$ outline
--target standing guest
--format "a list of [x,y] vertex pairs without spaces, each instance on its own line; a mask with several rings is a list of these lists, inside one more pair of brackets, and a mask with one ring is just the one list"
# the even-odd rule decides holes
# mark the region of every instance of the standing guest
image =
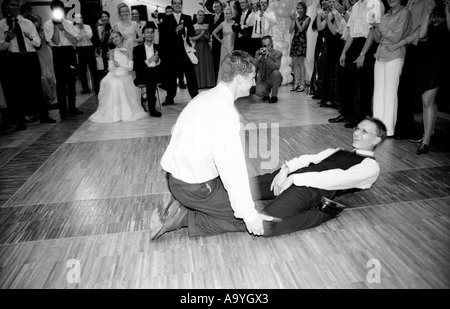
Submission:
[[105,71],[108,66],[109,42],[111,31],[112,33],[112,27],[110,23],[110,16],[109,12],[105,11],[103,11],[101,15],[101,19],[99,24],[97,28],[100,42],[101,52],[102,57],[103,61],[103,65],[105,69]]
[[256,50],[252,50],[251,38],[253,27],[251,26],[247,26],[247,20],[251,13],[251,10],[249,6],[248,0],[239,0],[239,4],[241,9],[237,15],[235,20],[234,31],[236,32],[235,47],[236,50],[242,50],[247,52],[252,55],[256,54]]
[[[314,94],[313,98],[321,99],[320,104],[321,107],[336,107],[339,101],[338,92],[338,73],[340,49],[340,36],[338,30],[341,25],[339,21],[334,16],[333,10],[334,0],[326,0],[321,2],[322,9],[318,11],[316,20],[313,25],[313,29],[316,28],[319,32],[317,41],[321,43],[318,51],[316,48],[317,58],[316,74],[314,74],[311,83],[311,90]],[[328,101],[332,105],[327,105]]]
[[89,69],[89,73],[91,77],[93,89],[96,95],[99,91],[99,78],[97,72],[97,66],[95,56],[95,50],[93,45],[91,41],[93,34],[92,29],[90,26],[83,23],[83,19],[81,14],[75,14],[74,26],[74,30],[77,38],[76,50],[78,55],[78,64],[79,76],[82,87],[82,94],[90,93],[88,82],[88,67]]
[[395,131],[395,138],[400,139],[409,139],[416,141],[421,140],[417,127],[414,114],[418,106],[421,106],[422,101],[420,91],[417,84],[419,76],[418,64],[423,60],[419,58],[419,47],[418,49],[420,27],[428,11],[428,7],[431,0],[409,0],[406,8],[411,12],[411,29],[409,34],[405,39],[391,47],[392,51],[406,44],[407,50],[398,89],[398,108],[397,121]]
[[342,67],[344,67],[343,78],[343,95],[341,103],[341,115],[348,120],[344,127],[351,128],[355,127],[360,120],[371,114],[371,110],[373,94],[374,78],[373,72],[375,59],[373,56],[377,48],[377,44],[371,44],[366,54],[362,53],[363,48],[370,31],[371,26],[368,19],[368,13],[372,9],[377,21],[379,22],[384,13],[384,6],[380,0],[370,0],[372,5],[378,4],[379,9],[368,7],[369,0],[360,0],[353,5],[351,15],[348,21],[349,34],[339,60]]
[[113,26],[113,30],[120,32],[124,36],[125,40],[125,45],[131,52],[133,48],[138,44],[143,42],[142,33],[140,30],[139,26],[136,22],[131,20],[130,13],[130,9],[127,4],[121,2],[118,6],[118,13],[120,21]]
[[269,0],[252,0],[252,12],[247,20],[247,26],[253,26],[253,31],[251,36],[252,40],[253,49],[255,53],[260,49],[262,42],[263,37],[268,35],[273,36],[273,26],[277,23],[277,19],[274,12],[268,12],[267,9],[269,5]]
[[[168,66],[167,66],[170,61],[169,59],[164,59],[164,57],[169,53],[161,49],[171,44],[169,42],[169,44],[159,41],[160,49],[162,51],[161,55],[162,63],[161,71],[163,71],[162,82],[160,87],[167,90],[167,82]],[[186,89],[186,86],[184,80],[184,74],[180,69],[177,73],[178,84],[180,89]],[[165,15],[163,15],[163,17],[171,15],[173,14],[173,10],[171,5],[167,5],[165,9]],[[163,18],[159,21],[159,24],[162,24],[163,20]]]
[[99,104],[95,113],[88,118],[93,122],[105,123],[123,121],[133,121],[148,117],[147,113],[143,109],[140,102],[140,90],[134,85],[132,73],[133,69],[133,52],[125,44],[126,41],[120,32],[115,31],[111,34],[111,38],[116,48],[109,51],[109,73],[102,80],[100,84],[100,91],[98,96]]
[[44,23],[44,31],[46,39],[52,48],[53,58],[53,64],[55,71],[57,93],[57,97],[60,111],[60,116],[62,120],[66,120],[68,115],[72,116],[84,113],[76,108],[76,92],[75,90],[77,69],[77,62],[75,48],[77,40],[73,24],[65,18],[64,4],[59,0],[53,0],[50,5],[52,12],[52,19]]
[[[345,0],[343,6],[336,2],[333,5],[335,19],[339,20],[342,26],[338,30],[341,39],[338,45],[338,50],[342,51],[348,38],[349,34],[349,30],[348,23],[352,10],[353,5],[359,0]],[[344,91],[345,87],[345,68],[340,65],[338,67],[338,96],[340,100],[339,103],[339,116],[328,119],[328,122],[333,123],[348,122],[348,119],[343,116],[345,112],[345,107],[346,105],[348,110],[349,103],[341,102],[345,95]]]
[[[213,13],[214,11],[213,17],[210,21],[209,26],[209,33],[213,33],[218,26],[225,20],[222,3],[218,0],[213,2]],[[221,53],[221,43],[217,38],[213,36],[212,39],[212,54],[214,62],[214,68],[216,82],[218,79],[219,69],[220,65]],[[218,34],[219,39],[221,39],[223,34],[220,31]]]
[[213,60],[211,50],[209,43],[210,39],[210,35],[208,29],[208,25],[204,23],[205,13],[202,9],[197,12],[197,22],[194,26],[196,36],[192,37],[192,39],[195,43],[195,47],[197,55],[199,62],[195,67],[195,71],[198,83],[198,86],[200,89],[205,88],[210,88],[215,86],[215,80]]
[[166,99],[163,105],[167,105],[174,104],[174,100],[177,90],[177,79],[179,72],[183,72],[186,77],[189,94],[193,99],[198,93],[198,86],[193,63],[186,54],[184,46],[185,42],[190,45],[190,38],[196,36],[191,17],[182,13],[183,0],[172,0],[171,4],[173,10],[173,14],[165,16],[160,28],[163,47],[163,51],[167,53],[163,61],[166,61],[166,65],[168,72],[167,94]]
[[132,9],[131,14],[131,20],[137,23],[139,28],[139,30],[142,34],[143,31],[143,28],[146,26],[147,22],[140,19],[140,15],[141,15],[137,9]]
[[28,110],[33,113],[39,113],[41,123],[55,123],[56,121],[50,118],[48,114],[48,110],[42,96],[40,63],[35,49],[40,47],[41,40],[33,23],[29,20],[19,15],[20,0],[5,0],[4,2],[8,11],[8,17],[0,21],[0,50],[4,51],[8,51],[4,60],[4,66],[1,71],[5,70],[5,77],[2,82],[3,88],[8,105],[8,107],[17,130],[26,130],[25,114]]
[[432,0],[429,5],[427,13],[419,31],[419,38],[421,41],[419,45],[420,54],[418,87],[422,96],[423,110],[423,118],[424,134],[422,139],[416,142],[421,142],[416,152],[418,155],[428,153],[431,141],[431,137],[434,131],[438,108],[435,99],[440,87],[449,86],[445,84],[446,76],[450,70],[450,61],[449,57],[450,51],[450,2],[448,1],[444,4],[442,0]]
[[152,224],[151,238],[155,239],[164,233],[180,225],[189,226],[189,236],[213,235],[227,232],[246,231],[254,235],[264,235],[263,222],[274,218],[258,212],[252,199],[244,152],[241,141],[239,115],[234,105],[236,99],[249,95],[249,90],[255,83],[255,61],[248,53],[241,51],[234,51],[222,61],[222,79],[216,87],[201,93],[185,107],[176,122],[171,140],[161,160],[161,166],[169,175],[169,188],[172,194],[183,206],[174,201],[162,209],[156,209],[151,218]]
[[[387,47],[397,43],[403,39],[408,33],[410,29],[410,13],[403,3],[407,0],[389,0],[388,2],[390,9],[382,18],[380,23],[372,23],[372,29],[369,36],[373,36],[374,40],[379,44],[375,54],[374,81],[373,110],[373,116],[383,121],[387,128],[387,136],[391,138],[394,134],[397,112],[397,89],[406,51],[406,45],[393,51],[388,50]],[[362,54],[366,53],[368,49],[367,45],[362,49]]]
[[281,65],[282,52],[274,49],[272,39],[269,35],[262,38],[262,48],[256,52],[256,58],[258,62],[258,67],[257,82],[255,88],[255,94],[272,103],[278,103],[278,90],[281,85],[282,80],[282,76],[279,70]]
[[157,90],[157,82],[159,81],[160,69],[159,64],[160,66],[161,61],[159,57],[159,48],[157,44],[154,44],[154,36],[156,29],[151,25],[147,25],[143,28],[144,44],[137,45],[133,52],[134,70],[136,73],[136,78],[134,81],[135,85],[144,84],[146,87],[148,106],[150,116],[155,117],[161,117],[161,113],[156,110],[156,98],[155,94]]
[[51,48],[45,38],[44,30],[42,26],[42,18],[38,15],[33,15],[32,20],[35,26],[41,40],[41,45],[37,52],[39,59],[41,71],[41,78],[42,92],[44,100],[46,101],[48,105],[53,105],[56,101],[56,82],[54,69],[53,64],[53,59],[52,52]]
[[[220,64],[225,57],[232,52],[234,48],[235,34],[232,28],[234,24],[234,20],[232,18],[232,12],[230,7],[226,7],[224,11],[225,20],[214,30],[212,34],[216,40],[220,42],[221,46],[220,59]],[[219,67],[218,79],[220,80],[221,68]],[[222,32],[222,38],[219,37],[217,33]]]
[[290,55],[292,58],[292,63],[294,74],[294,85],[291,91],[296,91],[300,92],[304,91],[305,87],[305,79],[306,69],[304,63],[306,55],[307,42],[306,33],[309,26],[311,20],[306,14],[307,8],[305,2],[299,2],[297,5],[297,14],[293,14],[289,17],[291,17],[290,33],[294,33],[292,41]]

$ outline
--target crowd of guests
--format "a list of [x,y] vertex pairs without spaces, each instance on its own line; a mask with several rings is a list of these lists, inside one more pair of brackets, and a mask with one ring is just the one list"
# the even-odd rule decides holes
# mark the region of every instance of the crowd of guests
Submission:
[[[319,2],[317,16],[311,26],[318,31],[314,70],[309,91],[315,99],[320,99],[320,106],[338,108],[339,116],[329,119],[331,123],[345,122],[345,127],[352,128],[367,116],[373,116],[383,121],[387,128],[387,137],[393,137],[420,144],[416,153],[423,154],[429,151],[431,136],[434,131],[437,113],[436,97],[440,89],[446,90],[443,86],[449,83],[448,73],[450,61],[444,55],[450,53],[450,2],[446,0],[347,0],[342,3],[336,0],[325,0]],[[423,136],[419,136],[414,116],[416,109],[416,102],[422,103],[424,131]]]
[[[172,0],[163,14],[154,14],[144,21],[136,8],[132,10],[124,3],[119,4],[115,13],[103,11],[97,25],[98,42],[94,42],[93,28],[83,22],[82,15],[76,14],[74,23],[62,17],[59,21],[49,20],[42,24],[41,18],[31,12],[31,6],[24,4],[19,11],[20,0],[3,0],[7,17],[0,22],[0,43],[2,54],[8,78],[1,78],[0,102],[8,102],[8,119],[17,125],[17,130],[25,129],[26,116],[39,118],[41,122],[55,122],[48,115],[48,101],[58,101],[61,119],[81,113],[75,106],[75,80],[80,79],[83,94],[92,91],[99,95],[99,105],[106,106],[121,95],[112,96],[106,89],[133,94],[122,101],[139,103],[125,104],[127,111],[136,111],[133,116],[107,117],[104,121],[142,118],[138,87],[146,86],[150,116],[160,117],[161,113],[155,110],[155,91],[157,83],[168,92],[163,105],[175,104],[177,87],[187,88],[192,99],[198,94],[198,89],[215,87],[221,78],[221,61],[234,50],[244,50],[258,60],[257,84],[249,91],[272,103],[278,102],[278,89],[283,81],[280,71],[282,53],[273,47],[273,26],[278,22],[275,13],[269,10],[270,0],[257,0],[213,1],[211,6],[190,16],[183,13],[183,0]],[[319,0],[316,16],[309,16],[306,2],[299,1],[289,19],[289,30],[292,38],[289,55],[292,59],[293,82],[291,92],[308,92],[323,107],[334,107],[340,112],[337,116],[328,120],[332,123],[345,122],[345,127],[352,128],[367,116],[377,117],[387,125],[387,137],[407,138],[412,142],[420,143],[419,154],[428,152],[437,114],[436,96],[446,77],[449,62],[445,56],[450,50],[450,5],[448,0]],[[309,44],[307,37],[308,28],[318,33],[314,49],[314,70],[309,82],[306,77],[305,60]],[[415,101],[423,104],[424,136],[419,136],[414,119]],[[185,52],[185,44],[194,47],[199,62],[194,64]],[[136,61],[136,53],[145,58],[143,69]],[[18,91],[23,82],[30,85],[30,92]],[[110,15],[116,13],[120,21],[111,26]],[[50,8],[64,7],[61,1],[53,0]],[[24,75],[22,67],[33,70],[33,74]],[[117,81],[125,83],[124,87],[113,87]],[[22,51],[22,42],[24,37],[26,51]],[[23,36],[15,34],[22,29]]]

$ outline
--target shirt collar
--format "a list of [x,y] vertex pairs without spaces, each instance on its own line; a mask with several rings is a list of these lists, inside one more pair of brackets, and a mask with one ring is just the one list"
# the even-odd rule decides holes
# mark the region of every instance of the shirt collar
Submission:
[[374,158],[374,151],[363,150],[355,149],[354,148],[354,152],[359,155],[362,156],[372,158]]
[[221,81],[217,84],[216,88],[217,87],[222,93],[223,91],[224,97],[225,95],[229,98],[224,98],[228,101],[229,100],[231,101],[233,106],[234,106],[234,96],[230,89],[227,87],[225,82]]

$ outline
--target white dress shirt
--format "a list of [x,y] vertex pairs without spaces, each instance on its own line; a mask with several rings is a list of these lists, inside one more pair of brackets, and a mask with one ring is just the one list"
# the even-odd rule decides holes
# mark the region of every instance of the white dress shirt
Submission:
[[225,188],[228,193],[232,209],[236,218],[241,218],[247,223],[257,218],[257,213],[251,194],[244,152],[240,136],[241,127],[238,113],[234,105],[234,98],[231,92],[222,81],[217,86],[209,90],[202,92],[189,102],[180,115],[174,127],[171,140],[162,158],[161,163],[162,168],[174,177],[187,183],[202,183],[220,176]]
[[180,23],[181,13],[173,13],[174,16],[178,24]]
[[[356,150],[356,153],[367,157],[360,163],[353,166],[346,170],[338,169],[334,169],[318,172],[309,172],[294,174],[294,184],[297,186],[304,186],[317,188],[327,190],[343,190],[355,188],[362,189],[367,189],[371,187],[378,177],[380,172],[379,164],[373,158],[374,152],[370,151]],[[317,164],[341,149],[327,149],[315,155],[303,155],[293,159],[285,163],[289,168],[290,173],[294,172],[299,169],[308,166],[312,163]]]
[[[19,15],[17,17],[17,21],[20,26],[24,40],[27,52],[36,52],[36,48],[37,48],[41,45],[41,41],[34,24],[30,20],[26,19]],[[18,43],[16,37],[9,42],[4,41],[6,37],[5,32],[9,30],[6,18],[0,21],[0,50],[7,50],[11,52],[18,53],[19,49]],[[24,34],[26,33],[32,40],[28,39]]]
[[[44,26],[43,25],[45,37],[50,46],[54,47],[69,46],[73,46],[73,45],[67,37],[57,28],[55,29],[60,32],[60,40],[59,45],[56,45],[52,40],[52,39],[54,32],[54,25],[52,20],[45,21]],[[73,23],[65,19],[62,21],[65,31],[69,32],[72,36],[76,37],[76,34],[74,30]]]
[[253,26],[252,38],[261,38],[267,35],[273,35],[273,27],[277,22],[277,20],[274,12],[269,12],[265,11],[261,17],[260,15],[260,11],[255,11],[250,14],[246,22],[249,27]]
[[153,42],[149,47],[147,43],[144,43],[146,55],[146,59],[145,62],[148,67],[155,67],[160,64],[160,60],[159,58],[158,62],[153,61],[149,63],[148,60],[155,54],[154,49],[154,47]]
[[377,7],[380,10],[376,12],[376,16],[380,18],[384,13],[384,7],[383,3],[379,0],[360,0],[353,5],[351,14],[349,19],[347,25],[350,29],[349,33],[352,38],[357,38],[362,37],[367,38],[371,27],[368,20],[368,11],[376,9],[371,6],[376,4],[373,3],[377,3]]

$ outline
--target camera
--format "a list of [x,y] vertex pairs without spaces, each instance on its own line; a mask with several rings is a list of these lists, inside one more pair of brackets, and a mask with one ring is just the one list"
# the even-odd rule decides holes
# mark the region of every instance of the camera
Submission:
[[263,48],[260,48],[259,52],[261,55],[265,55],[267,52],[267,48],[265,47],[261,47]]
[[64,18],[64,16],[65,14],[63,9],[59,8],[55,8],[52,12],[52,19],[54,23],[61,23]]

